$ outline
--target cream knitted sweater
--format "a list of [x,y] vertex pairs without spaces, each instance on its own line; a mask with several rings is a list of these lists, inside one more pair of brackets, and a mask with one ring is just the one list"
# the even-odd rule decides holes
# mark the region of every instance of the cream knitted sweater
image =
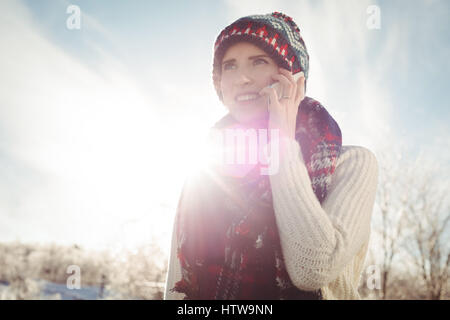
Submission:
[[[375,155],[366,148],[358,146],[343,146],[331,182],[327,197],[321,205],[317,199],[311,186],[311,182],[297,141],[284,138],[281,144],[285,151],[279,161],[278,173],[270,176],[274,209],[286,268],[293,284],[303,290],[317,290],[321,287],[324,299],[360,299],[358,288],[361,273],[368,248],[371,220],[378,180],[378,167]],[[169,291],[181,277],[181,269],[176,255],[177,249],[176,235],[173,231],[171,249],[164,299],[183,299],[184,294]]]

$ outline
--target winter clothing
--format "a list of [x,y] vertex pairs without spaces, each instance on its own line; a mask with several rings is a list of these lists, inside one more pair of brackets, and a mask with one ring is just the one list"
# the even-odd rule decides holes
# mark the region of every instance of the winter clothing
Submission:
[[[282,151],[278,171],[271,175],[260,175],[260,164],[256,164],[243,174],[236,176],[230,175],[220,166],[211,166],[185,183],[178,205],[173,232],[170,259],[165,291],[165,299],[359,299],[358,284],[368,247],[371,216],[376,192],[378,168],[375,155],[363,147],[343,146],[340,128],[325,108],[318,101],[306,96],[299,106],[296,122],[295,139],[281,137]],[[239,41],[250,41],[264,50],[280,65],[295,73],[303,71],[307,78],[309,57],[299,31],[292,19],[281,13],[244,17],[231,24],[218,36],[215,46],[213,80],[220,98],[220,66],[226,48]],[[232,128],[246,128],[229,114],[216,123],[213,130],[226,130]]]
[[[271,185],[274,210],[285,266],[292,283],[301,290],[315,292],[320,289],[322,299],[360,299],[358,288],[370,238],[370,225],[377,184],[378,170],[377,161],[373,153],[364,147],[356,146],[343,146],[332,177],[328,195],[321,205],[312,189],[307,168],[303,160],[298,143],[290,139],[288,155],[280,162],[280,170],[278,174],[269,176]],[[182,279],[182,269],[177,254],[180,242],[177,238],[180,216],[176,215],[172,237],[172,243],[164,299],[187,299],[186,294],[172,291],[176,283]],[[184,193],[184,201],[196,201],[196,189],[187,187]]]
[[223,57],[227,49],[236,42],[247,41],[261,48],[282,67],[292,71],[293,75],[303,70],[305,78],[305,88],[308,77],[309,67],[309,56],[304,42],[300,34],[300,30],[293,20],[288,16],[279,12],[273,12],[275,13],[263,15],[253,15],[241,18],[232,23],[221,32],[217,38],[214,47],[213,80],[216,91],[220,98],[222,97],[220,89],[221,65]]
[[[177,232],[178,246],[178,255],[183,271],[183,278],[176,283],[175,290],[185,293],[189,299],[283,299],[320,298],[320,289],[313,293],[300,290],[291,283],[285,267],[272,203],[269,176],[260,174],[259,166],[255,165],[254,169],[244,177],[222,176],[219,170],[212,171],[213,178],[205,174],[191,188],[195,189],[195,199],[187,199],[184,192],[178,208],[179,224]],[[316,101],[307,97],[300,105],[297,120],[297,132],[296,139],[302,144],[303,156],[307,161],[312,187],[318,200],[322,202],[326,195],[341,147],[341,133],[338,125],[323,107]],[[229,114],[217,124],[215,128],[231,128],[236,122]]]

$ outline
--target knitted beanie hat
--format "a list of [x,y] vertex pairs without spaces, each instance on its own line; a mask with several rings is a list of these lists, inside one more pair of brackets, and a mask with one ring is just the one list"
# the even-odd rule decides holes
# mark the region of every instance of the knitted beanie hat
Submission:
[[305,78],[305,85],[308,78],[309,62],[309,56],[304,42],[300,34],[300,30],[291,17],[279,12],[272,12],[274,13],[263,15],[253,15],[244,17],[237,20],[224,29],[216,39],[214,47],[213,80],[216,91],[220,99],[223,99],[220,88],[221,70],[221,65],[223,57],[227,49],[235,43],[242,41],[247,41],[257,46],[263,50],[282,67],[292,71],[293,75],[303,70]]

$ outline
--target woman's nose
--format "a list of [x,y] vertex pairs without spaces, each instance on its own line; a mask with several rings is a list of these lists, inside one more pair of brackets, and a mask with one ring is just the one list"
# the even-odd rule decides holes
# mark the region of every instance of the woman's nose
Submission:
[[237,78],[236,84],[240,86],[250,84],[252,81],[252,79],[250,75],[247,74],[249,73],[244,72],[240,72],[240,73]]

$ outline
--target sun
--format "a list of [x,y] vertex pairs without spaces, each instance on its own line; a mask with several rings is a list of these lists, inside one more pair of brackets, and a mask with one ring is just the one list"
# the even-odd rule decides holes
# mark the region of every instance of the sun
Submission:
[[[161,146],[164,150],[164,157],[167,161],[163,165],[162,170],[169,171],[176,174],[181,177],[186,177],[194,175],[208,168],[215,161],[214,157],[215,151],[211,142],[208,137],[209,131],[209,125],[199,120],[197,123],[190,123],[183,126],[174,126],[178,128],[170,135],[166,134]],[[173,167],[175,158],[176,165]]]

